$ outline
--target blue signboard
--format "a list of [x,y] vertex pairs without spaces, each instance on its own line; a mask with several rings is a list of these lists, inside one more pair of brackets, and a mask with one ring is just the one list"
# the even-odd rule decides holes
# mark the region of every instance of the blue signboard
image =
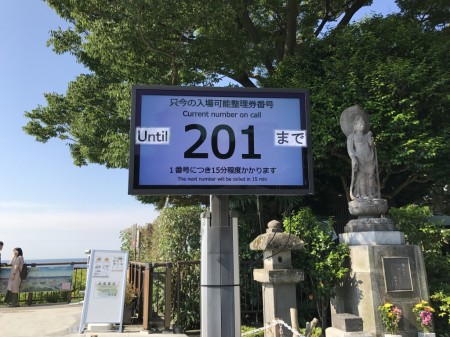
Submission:
[[220,195],[239,194],[264,194],[276,195],[309,194],[313,192],[311,143],[308,92],[296,89],[263,89],[139,86],[133,86],[130,140],[130,165],[129,194],[213,194]]

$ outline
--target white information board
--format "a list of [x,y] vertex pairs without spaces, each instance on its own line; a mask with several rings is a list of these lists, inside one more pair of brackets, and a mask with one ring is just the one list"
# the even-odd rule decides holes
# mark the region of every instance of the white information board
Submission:
[[128,262],[128,252],[124,251],[98,250],[91,250],[87,274],[85,295],[79,331],[81,334],[85,328],[86,324],[93,323],[120,323],[119,331],[122,331],[122,327],[124,300],[126,285],[126,278]]

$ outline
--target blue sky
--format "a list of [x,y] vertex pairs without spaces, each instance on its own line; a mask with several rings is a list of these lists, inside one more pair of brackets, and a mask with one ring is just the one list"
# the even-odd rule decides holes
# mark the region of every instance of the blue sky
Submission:
[[26,259],[84,257],[84,249],[120,249],[119,232],[133,224],[143,225],[155,219],[157,215],[152,206],[143,205],[127,194],[128,170],[109,170],[97,164],[79,168],[74,166],[67,146],[62,141],[52,140],[45,144],[37,142],[21,130],[27,121],[23,113],[46,103],[42,93],[49,92],[65,93],[68,83],[85,70],[71,55],[56,55],[46,44],[50,31],[67,25],[48,5],[39,0],[0,0],[0,100],[1,104],[0,139],[0,239],[6,243],[2,253],[2,261],[9,260],[14,247],[22,247]]
[[[154,220],[158,216],[152,206],[143,205],[127,194],[128,170],[109,170],[102,166],[92,165],[80,168],[73,165],[67,145],[63,141],[52,140],[45,144],[39,143],[23,132],[22,128],[27,122],[23,115],[25,111],[30,111],[39,105],[45,105],[44,92],[55,92],[64,94],[68,83],[85,70],[71,55],[56,55],[46,45],[50,30],[68,26],[48,5],[39,0],[0,0],[0,101],[1,105],[0,138],[0,238],[5,244],[2,254],[3,261],[11,259],[13,247],[22,247],[26,259],[63,258],[84,257],[84,249],[120,249],[119,232],[133,224],[143,225]],[[375,0],[373,6],[365,10],[366,13],[389,13],[397,9],[392,0]]]

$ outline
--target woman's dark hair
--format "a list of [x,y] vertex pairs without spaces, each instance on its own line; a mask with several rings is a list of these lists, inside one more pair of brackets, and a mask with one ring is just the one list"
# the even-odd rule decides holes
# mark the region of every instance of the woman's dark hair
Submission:
[[13,249],[17,251],[18,251],[18,256],[23,256],[23,252],[21,248],[17,247]]

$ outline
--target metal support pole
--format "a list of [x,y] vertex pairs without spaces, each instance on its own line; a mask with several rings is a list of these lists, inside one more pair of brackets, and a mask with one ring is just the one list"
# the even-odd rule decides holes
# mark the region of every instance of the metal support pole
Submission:
[[238,250],[238,234],[237,217],[229,215],[228,196],[210,196],[210,211],[202,213],[201,232],[201,337],[234,337],[240,335],[239,263]]

